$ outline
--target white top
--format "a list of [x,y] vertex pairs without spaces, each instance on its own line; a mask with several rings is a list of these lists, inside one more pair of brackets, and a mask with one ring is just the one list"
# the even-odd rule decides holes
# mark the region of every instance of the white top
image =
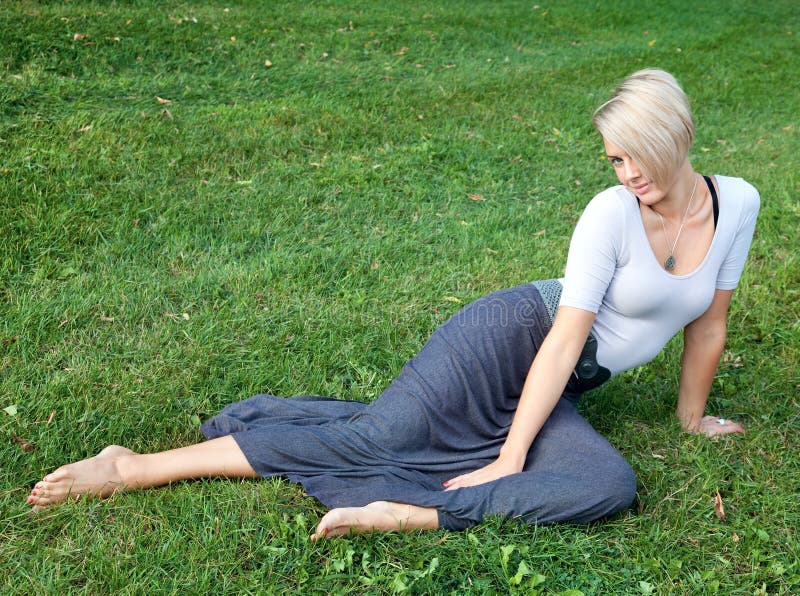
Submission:
[[735,289],[745,263],[754,230],[760,202],[757,190],[741,178],[716,176],[719,190],[719,217],[712,243],[703,261],[693,272],[683,275],[671,275],[659,264],[648,241],[635,195],[622,186],[612,187],[595,196],[586,207],[573,233],[569,251],[560,304],[597,313],[592,332],[598,342],[597,361],[614,375],[652,360],[678,331],[704,313],[711,304],[716,289]]

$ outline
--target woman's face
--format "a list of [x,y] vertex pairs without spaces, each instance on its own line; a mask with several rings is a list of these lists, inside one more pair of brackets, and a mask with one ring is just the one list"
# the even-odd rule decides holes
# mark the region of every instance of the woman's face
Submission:
[[653,205],[662,199],[666,193],[655,182],[646,178],[642,173],[635,161],[622,149],[604,138],[603,140],[606,154],[614,169],[620,183],[638,197],[641,202],[647,205]]

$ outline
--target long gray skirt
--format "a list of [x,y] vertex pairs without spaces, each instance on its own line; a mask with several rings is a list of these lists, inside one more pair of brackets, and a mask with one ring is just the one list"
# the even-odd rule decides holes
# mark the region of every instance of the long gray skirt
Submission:
[[377,400],[369,404],[312,396],[283,398],[261,394],[231,405],[203,424],[202,431],[208,439],[232,434],[254,470],[263,477],[281,476],[302,484],[306,491],[328,507],[361,506],[380,499],[437,508],[440,528],[462,529],[481,522],[488,515],[499,515],[532,523],[587,522],[610,516],[628,507],[635,497],[636,479],[628,463],[575,409],[579,395],[566,391],[530,448],[523,472],[481,485],[444,492],[442,482],[493,462],[505,440],[528,370],[552,323],[549,314],[535,285],[527,284],[488,295],[463,308],[442,325]]

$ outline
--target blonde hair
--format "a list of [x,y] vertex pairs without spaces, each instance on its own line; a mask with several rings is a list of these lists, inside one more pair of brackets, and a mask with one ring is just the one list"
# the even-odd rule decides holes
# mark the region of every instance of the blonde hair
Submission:
[[695,126],[688,100],[683,90],[672,75],[660,69],[643,69],[632,74],[616,89],[611,98],[597,109],[593,118],[594,125],[603,138],[624,150],[636,163],[644,175],[660,186],[667,186],[686,158],[693,142]]

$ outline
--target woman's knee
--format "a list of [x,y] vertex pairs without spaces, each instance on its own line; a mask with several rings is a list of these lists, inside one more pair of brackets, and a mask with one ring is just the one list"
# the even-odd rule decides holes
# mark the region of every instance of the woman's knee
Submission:
[[637,481],[636,476],[632,468],[621,456],[614,469],[606,472],[596,488],[599,505],[596,518],[599,519],[612,516],[629,508],[635,499],[637,491]]

